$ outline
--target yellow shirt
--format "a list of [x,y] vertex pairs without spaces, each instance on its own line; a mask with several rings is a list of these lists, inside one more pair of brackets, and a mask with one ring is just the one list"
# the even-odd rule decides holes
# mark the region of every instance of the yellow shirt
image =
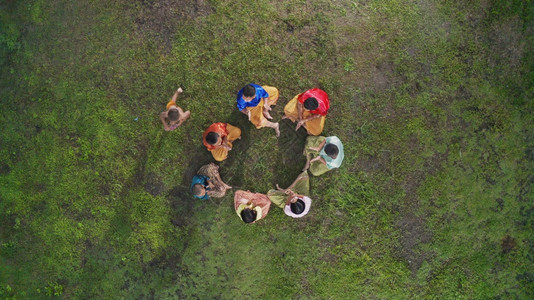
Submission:
[[240,204],[237,209],[236,212],[242,220],[241,213],[245,208],[249,208],[257,212],[256,220],[255,221],[259,220],[262,216],[262,212],[261,207],[257,206],[254,207],[253,204],[248,205],[244,204]]

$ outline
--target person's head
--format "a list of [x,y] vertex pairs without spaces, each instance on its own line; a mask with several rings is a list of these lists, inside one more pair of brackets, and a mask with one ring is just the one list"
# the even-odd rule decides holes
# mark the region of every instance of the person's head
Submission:
[[298,215],[305,211],[305,202],[300,199],[299,199],[293,203],[290,204],[290,211],[296,215]]
[[169,109],[167,113],[167,118],[168,116],[169,121],[177,121],[179,118],[179,110],[175,107],[173,107]]
[[211,145],[212,145],[216,144],[219,140],[219,134],[215,132],[209,132],[206,136],[206,142]]
[[205,187],[201,184],[198,183],[194,185],[192,190],[194,195],[199,197],[203,197],[206,193]]
[[310,110],[314,110],[318,108],[318,103],[317,99],[313,97],[310,97],[306,99],[303,104],[305,109]]
[[255,210],[248,208],[246,208],[242,210],[240,215],[241,215],[242,220],[246,223],[251,223],[255,221],[257,217],[257,213]]
[[333,144],[327,144],[324,148],[325,153],[330,157],[334,159],[336,158],[339,152],[339,150],[337,146]]
[[243,94],[242,98],[247,102],[253,100],[256,94],[256,90],[255,87],[249,84],[250,85],[246,85],[243,89]]

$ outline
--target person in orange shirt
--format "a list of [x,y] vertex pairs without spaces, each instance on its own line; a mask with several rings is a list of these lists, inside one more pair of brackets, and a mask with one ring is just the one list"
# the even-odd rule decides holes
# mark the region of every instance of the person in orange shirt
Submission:
[[222,161],[226,159],[228,155],[228,151],[232,149],[232,142],[241,137],[241,130],[237,127],[231,125],[227,123],[222,123],[218,122],[211,125],[206,129],[203,135],[203,143],[206,147],[212,154],[216,161]]
[[172,98],[167,104],[166,111],[160,113],[160,119],[163,125],[165,131],[170,131],[174,130],[180,126],[185,121],[190,117],[190,111],[184,112],[180,107],[175,104],[179,94],[183,92],[182,88],[178,88],[178,89],[175,93]]

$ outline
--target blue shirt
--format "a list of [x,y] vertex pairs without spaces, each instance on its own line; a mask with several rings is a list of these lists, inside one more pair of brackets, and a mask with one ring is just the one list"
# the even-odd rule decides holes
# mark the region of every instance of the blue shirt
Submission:
[[[343,146],[341,142],[338,137],[334,136],[331,136],[326,138],[325,146],[321,149],[320,153],[319,153],[322,158],[326,161],[328,169],[339,168],[344,158],[344,153]],[[337,157],[334,159],[329,156],[325,153],[325,147],[329,144],[333,144],[337,146],[339,151]]]
[[[205,191],[209,191],[211,189],[208,187],[208,183],[209,177],[201,175],[195,175],[192,180],[192,182],[190,188],[192,192],[195,184],[201,184],[207,190]],[[200,196],[194,195],[194,197],[200,199],[204,200],[208,200],[210,198],[209,197],[207,193],[203,196]]]
[[244,101],[242,97],[243,95],[243,88],[238,92],[237,97],[237,107],[240,111],[247,107],[256,107],[260,102],[262,98],[268,98],[269,94],[260,86],[256,84],[251,83],[250,85],[254,87],[256,91],[255,98],[248,102]]

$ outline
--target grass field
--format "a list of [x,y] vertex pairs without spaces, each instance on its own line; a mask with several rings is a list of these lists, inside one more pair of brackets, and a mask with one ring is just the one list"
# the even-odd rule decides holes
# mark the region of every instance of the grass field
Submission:
[[[196,299],[532,299],[534,295],[534,67],[534,6],[530,0],[477,0],[455,1],[405,0],[300,0],[296,1],[198,0],[79,0],[1,0],[0,13],[0,299],[66,298],[113,299],[157,298]],[[323,136],[336,135],[343,141],[346,156],[341,168],[311,179],[312,211],[302,219],[291,219],[274,205],[266,218],[253,225],[244,225],[233,210],[233,191],[220,199],[205,201],[194,199],[188,190],[191,179],[199,167],[214,160],[201,143],[202,132],[213,122],[227,122],[243,129],[243,136],[220,167],[222,179],[236,188],[264,193],[278,184],[288,186],[305,165],[302,150],[307,133],[286,120],[281,121],[281,137],[277,139],[272,129],[255,129],[235,107],[235,93],[248,82],[277,86],[282,96],[271,114],[280,121],[285,103],[297,94],[316,86],[328,92],[331,104]],[[158,116],[178,86],[185,90],[177,103],[193,115],[181,128],[171,132],[163,131]]]

